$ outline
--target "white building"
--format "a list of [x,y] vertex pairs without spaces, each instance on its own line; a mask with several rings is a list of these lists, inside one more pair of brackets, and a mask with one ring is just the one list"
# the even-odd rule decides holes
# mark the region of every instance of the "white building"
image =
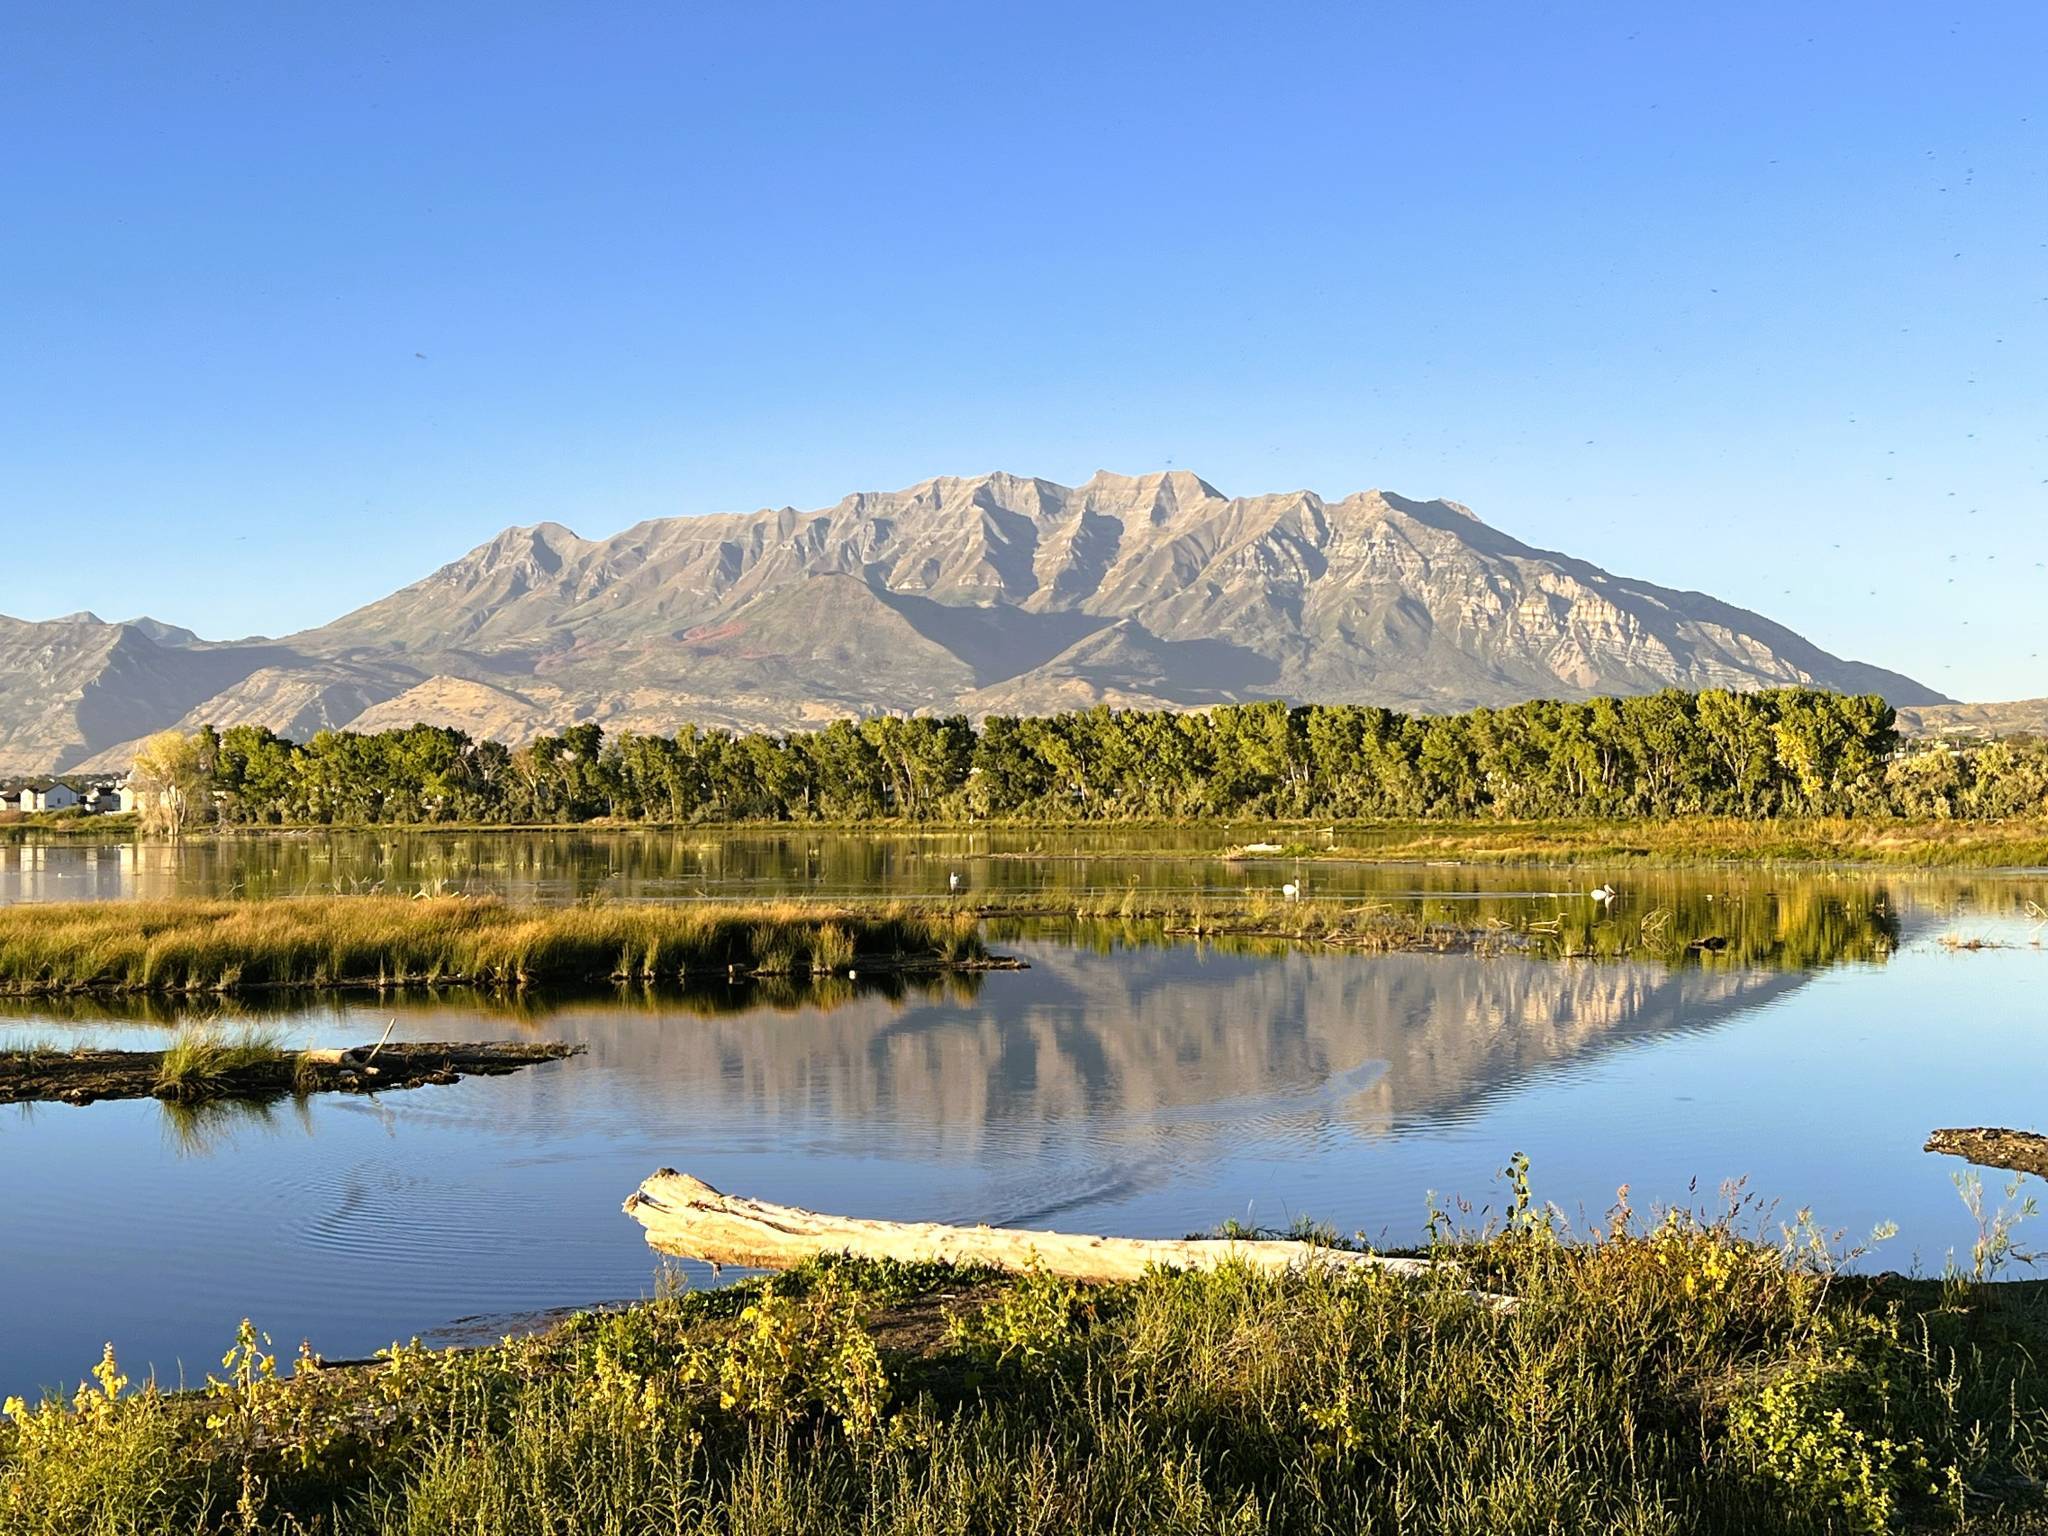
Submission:
[[27,784],[20,790],[17,806],[23,813],[30,813],[61,810],[77,806],[81,798],[70,786],[54,781]]

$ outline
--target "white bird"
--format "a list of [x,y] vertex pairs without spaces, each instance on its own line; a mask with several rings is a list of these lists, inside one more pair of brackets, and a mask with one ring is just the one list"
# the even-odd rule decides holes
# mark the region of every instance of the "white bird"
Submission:
[[1618,894],[1612,887],[1603,884],[1590,892],[1591,899],[1597,903],[1606,904],[1615,899]]
[[956,871],[949,874],[949,890],[957,892],[961,883],[961,877]]
[[1283,897],[1289,900],[1295,900],[1299,894],[1299,888],[1297,884],[1291,882],[1283,885],[1282,889]]

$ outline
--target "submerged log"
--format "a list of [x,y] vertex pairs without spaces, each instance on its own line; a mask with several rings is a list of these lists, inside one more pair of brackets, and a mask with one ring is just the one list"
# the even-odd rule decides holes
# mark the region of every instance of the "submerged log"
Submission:
[[1926,1143],[1923,1150],[1958,1156],[1980,1166],[2001,1168],[2048,1178],[2048,1137],[2038,1133],[1988,1127],[1936,1129]]
[[[645,1181],[623,1206],[644,1227],[648,1244],[664,1252],[714,1263],[780,1270],[832,1252],[909,1262],[939,1261],[1019,1272],[1034,1271],[1082,1282],[1130,1281],[1154,1266],[1206,1270],[1232,1261],[1271,1271],[1317,1266],[1376,1270],[1418,1280],[1441,1267],[1427,1260],[1365,1254],[1297,1241],[1220,1239],[1154,1240],[840,1217],[726,1194],[687,1174],[664,1168]],[[1490,1306],[1511,1308],[1512,1299],[1482,1296]]]

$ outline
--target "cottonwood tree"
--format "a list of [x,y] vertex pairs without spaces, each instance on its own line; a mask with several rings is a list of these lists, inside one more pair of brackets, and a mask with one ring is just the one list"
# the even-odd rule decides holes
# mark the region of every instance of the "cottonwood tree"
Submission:
[[140,810],[141,829],[147,834],[176,838],[205,811],[208,800],[208,739],[212,733],[184,733],[169,729],[147,739],[137,751],[129,775],[129,786]]

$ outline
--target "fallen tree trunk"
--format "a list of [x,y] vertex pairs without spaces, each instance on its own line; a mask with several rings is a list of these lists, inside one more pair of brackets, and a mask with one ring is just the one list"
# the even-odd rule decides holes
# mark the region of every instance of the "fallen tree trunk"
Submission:
[[1962,1157],[1974,1164],[2033,1174],[2048,1179],[2048,1137],[2037,1133],[1987,1127],[1936,1129],[1926,1143],[1923,1150]]
[[[780,1270],[832,1252],[908,1262],[942,1261],[964,1266],[987,1266],[1015,1272],[1036,1271],[1077,1282],[1133,1281],[1153,1266],[1207,1270],[1232,1261],[1271,1271],[1320,1265],[1349,1269],[1371,1269],[1419,1280],[1447,1268],[1424,1259],[1377,1256],[1297,1241],[1220,1239],[1154,1240],[840,1217],[726,1194],[687,1174],[664,1168],[645,1181],[623,1206],[643,1226],[650,1245],[664,1252],[714,1263]],[[1478,1296],[1498,1309],[1512,1308],[1511,1298]]]

